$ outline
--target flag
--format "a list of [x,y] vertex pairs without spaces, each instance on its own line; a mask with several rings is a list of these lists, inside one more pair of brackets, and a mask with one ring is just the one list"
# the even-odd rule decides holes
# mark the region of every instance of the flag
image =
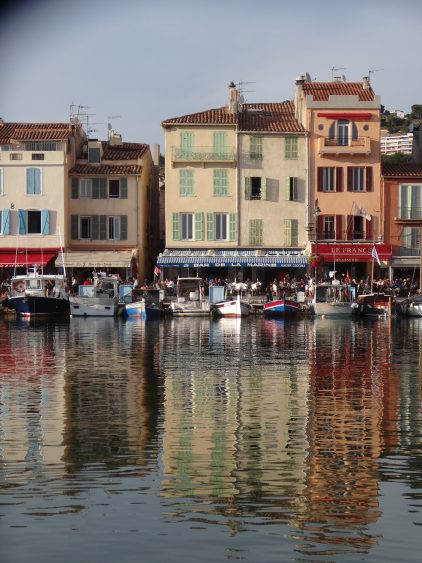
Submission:
[[351,284],[350,283],[351,280],[349,271],[348,269],[346,275],[345,280],[347,284]]
[[355,202],[354,204],[354,208],[355,207],[354,211],[354,215],[357,215],[363,217],[369,221],[373,220],[372,219],[372,216],[362,207],[358,206]]
[[371,254],[373,258],[377,261],[378,265],[382,265],[381,264],[375,245],[373,245],[372,254]]
[[154,271],[154,275],[158,277],[159,276],[161,275],[161,271],[159,267],[157,266],[155,266]]

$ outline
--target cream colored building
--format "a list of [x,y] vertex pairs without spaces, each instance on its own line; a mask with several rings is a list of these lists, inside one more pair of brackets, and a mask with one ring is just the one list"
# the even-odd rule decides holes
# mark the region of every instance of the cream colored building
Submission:
[[304,129],[295,118],[293,104],[289,102],[269,104],[249,104],[243,103],[236,86],[230,83],[227,106],[169,119],[162,123],[165,133],[166,189],[166,250],[158,257],[158,264],[168,269],[166,273],[173,275],[191,270],[202,273],[210,269],[225,269],[231,277],[246,267],[246,276],[256,277],[260,269],[270,267],[306,267],[306,261],[302,254],[306,241],[307,171],[306,137]]
[[80,125],[75,119],[67,123],[7,123],[0,119],[0,269],[4,268],[3,277],[13,272],[14,267],[48,266],[54,268],[54,260],[60,251],[60,247],[66,245],[67,205],[66,194],[68,190],[68,171],[74,164],[77,152],[86,138]]
[[153,249],[153,243],[150,239],[152,225],[158,225],[158,204],[153,208],[154,197],[158,195],[158,177],[155,173],[149,144],[123,142],[121,136],[112,131],[107,142],[90,139],[84,144],[75,164],[70,171],[70,184],[67,197],[69,216],[65,262],[67,267],[83,269],[85,274],[94,269],[106,270],[112,273],[119,273],[125,277],[133,276],[141,278],[152,277],[152,263],[149,252]]

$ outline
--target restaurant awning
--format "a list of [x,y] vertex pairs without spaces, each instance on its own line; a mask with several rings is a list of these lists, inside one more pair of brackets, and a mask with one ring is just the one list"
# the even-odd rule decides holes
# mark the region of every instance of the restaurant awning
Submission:
[[392,257],[392,249],[391,245],[380,243],[381,244],[367,243],[327,243],[313,242],[311,251],[313,255],[321,256],[328,262],[369,262],[373,261],[372,252],[375,245],[380,261],[390,261]]
[[17,250],[10,249],[6,250],[0,250],[0,267],[33,267],[34,265],[41,266],[45,266],[51,260],[56,258],[59,252],[59,249],[48,249],[41,251],[39,249],[35,250]]
[[260,251],[194,251],[166,250],[164,253],[160,254],[157,260],[157,265],[164,267],[193,267],[197,268],[202,267],[270,267],[279,268],[283,267],[296,268],[307,266],[307,257],[299,253],[291,254],[285,251],[270,251],[264,254],[259,253]]
[[[136,249],[131,250],[113,251],[67,251],[64,255],[64,266],[67,268],[83,267],[94,268],[105,268],[109,267],[113,268],[130,268],[132,264],[132,260],[136,255]],[[55,262],[56,267],[63,267],[63,261],[60,253]]]

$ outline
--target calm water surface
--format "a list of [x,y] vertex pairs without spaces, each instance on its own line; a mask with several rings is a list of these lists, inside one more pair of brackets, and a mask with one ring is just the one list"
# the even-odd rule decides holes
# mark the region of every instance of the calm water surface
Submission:
[[422,456],[421,355],[422,319],[366,322],[315,320],[274,321],[256,317],[241,320],[173,319],[149,323],[116,319],[74,319],[64,322],[38,323],[0,318],[0,559],[2,563],[95,562],[213,562],[239,560],[257,563],[288,561],[307,562],[420,562],[422,527]]

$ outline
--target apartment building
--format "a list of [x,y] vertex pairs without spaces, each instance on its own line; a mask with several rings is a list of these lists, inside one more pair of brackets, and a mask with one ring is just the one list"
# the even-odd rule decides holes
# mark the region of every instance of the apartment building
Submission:
[[313,239],[311,254],[321,256],[329,270],[343,270],[347,267],[350,274],[362,276],[368,272],[373,245],[377,245],[378,254],[383,262],[391,260],[391,248],[383,243],[383,230],[381,204],[380,161],[380,98],[375,94],[369,81],[365,76],[361,82],[348,82],[344,80],[336,80],[332,82],[312,82],[307,76],[300,76],[296,81],[295,106],[296,118],[309,133],[309,164],[310,204],[307,210],[308,229]]
[[381,154],[388,154],[386,155],[394,154],[400,152],[406,154],[412,154],[413,138],[413,133],[406,133],[408,134],[392,135],[385,135],[381,134],[380,145]]
[[18,268],[42,267],[45,271],[54,270],[54,262],[62,247],[66,245],[68,209],[65,196],[68,191],[70,168],[75,164],[76,156],[86,139],[81,126],[75,119],[67,123],[24,123],[6,122],[0,118],[0,268],[3,268],[3,277],[10,275]]
[[158,257],[158,264],[166,269],[166,275],[172,276],[188,272],[203,275],[227,275],[232,278],[263,278],[274,274],[274,268],[305,269],[307,260],[303,253],[306,242],[307,169],[306,140],[305,130],[294,117],[294,109],[291,102],[250,104],[244,102],[235,84],[231,83],[228,90],[228,100],[225,106],[164,120],[162,124],[165,133],[166,189],[166,250]]

